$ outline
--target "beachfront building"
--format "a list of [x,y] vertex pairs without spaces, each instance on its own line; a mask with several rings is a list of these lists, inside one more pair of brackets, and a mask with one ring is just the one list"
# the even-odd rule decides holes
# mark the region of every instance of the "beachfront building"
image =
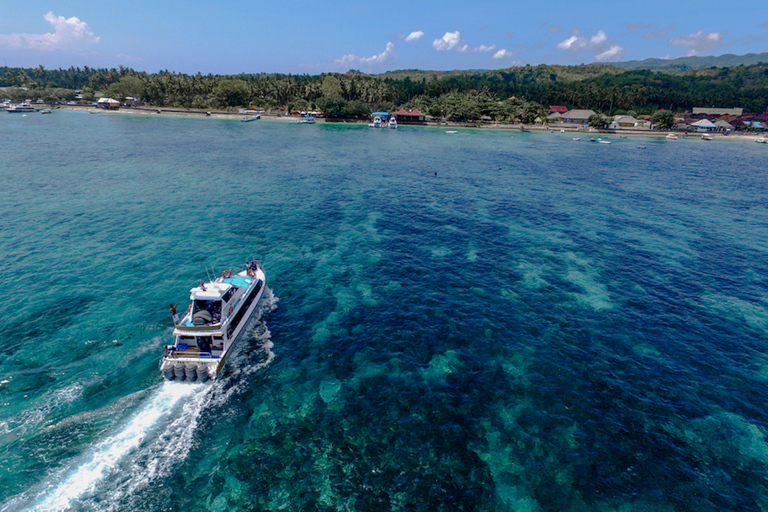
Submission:
[[609,127],[612,128],[634,128],[638,126],[639,122],[638,120],[631,116],[625,115],[618,115],[614,117],[613,121]]
[[399,111],[393,114],[395,116],[398,123],[416,123],[425,121],[425,115],[417,109],[413,109],[410,111],[406,111],[403,107]]
[[717,132],[718,131],[725,132],[727,133],[735,131],[735,126],[729,123],[728,121],[722,119],[715,122]]
[[96,104],[97,107],[111,110],[115,110],[119,109],[120,104],[117,100],[110,98],[100,97]]
[[738,117],[743,115],[743,108],[710,108],[694,107],[692,110],[691,117],[696,119],[711,118],[709,117],[717,118],[726,115],[736,116]]
[[563,117],[563,122],[575,124],[586,125],[589,117],[596,113],[592,110],[569,110]]
[[716,124],[708,120],[709,119],[704,118],[690,124],[691,128],[698,132],[708,132],[715,131],[717,128]]
[[554,114],[560,114],[561,116],[567,113],[568,112],[568,108],[564,106],[553,106],[551,104],[547,110],[547,114],[549,115]]
[[547,117],[547,122],[552,123],[558,123],[562,122],[563,117],[562,113],[555,112],[550,114]]

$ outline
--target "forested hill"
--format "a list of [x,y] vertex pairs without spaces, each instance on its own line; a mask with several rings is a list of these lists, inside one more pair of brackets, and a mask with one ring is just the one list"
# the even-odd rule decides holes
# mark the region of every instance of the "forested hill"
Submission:
[[598,64],[585,64],[576,66],[550,65],[523,66],[507,68],[498,70],[470,70],[436,71],[410,69],[390,71],[377,75],[385,79],[398,80],[408,79],[412,81],[453,79],[463,77],[501,74],[510,76],[515,75],[540,80],[544,78],[556,79],[560,81],[569,81],[580,80],[605,75],[613,75],[622,73],[626,70],[614,65]]
[[695,56],[672,59],[660,59],[656,58],[608,63],[609,64],[627,70],[644,69],[673,74],[678,74],[693,69],[699,69],[715,67],[725,67],[750,66],[762,63],[768,66],[768,52],[763,53],[751,53],[743,55],[727,54],[716,56]]
[[768,65],[759,64],[691,69],[678,73],[656,72],[644,69],[626,70],[614,65],[594,64],[575,66],[544,65],[516,67],[498,70],[450,71],[399,70],[376,75],[354,71],[308,75],[245,73],[234,75],[190,75],[166,71],[148,73],[124,67],[105,69],[88,68],[46,69],[42,66],[34,68],[0,68],[0,95],[14,99],[73,100],[80,89],[84,101],[92,101],[99,94],[120,99],[132,96],[152,106],[206,109],[212,108],[260,107],[284,111],[316,110],[345,116],[365,116],[373,111],[413,107],[433,116],[467,119],[489,116],[500,121],[541,117],[548,105],[561,105],[571,109],[590,109],[610,115],[622,110],[649,114],[661,108],[676,111],[690,110],[694,107],[741,107],[747,112],[768,112]]

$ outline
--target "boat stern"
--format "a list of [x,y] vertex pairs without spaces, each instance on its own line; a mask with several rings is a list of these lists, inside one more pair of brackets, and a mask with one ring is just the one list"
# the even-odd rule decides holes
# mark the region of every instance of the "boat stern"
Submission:
[[172,350],[169,354],[162,358],[160,365],[160,370],[166,380],[184,381],[191,382],[205,382],[209,380],[214,380],[218,377],[222,364],[223,358],[203,358],[199,357],[191,358],[178,358]]

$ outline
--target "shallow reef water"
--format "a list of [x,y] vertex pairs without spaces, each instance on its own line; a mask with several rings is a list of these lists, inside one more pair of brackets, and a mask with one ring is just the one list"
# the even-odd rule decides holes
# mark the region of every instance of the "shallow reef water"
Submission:
[[[0,231],[3,337],[0,346],[0,511],[351,510],[364,511],[760,511],[768,508],[766,383],[768,379],[768,177],[760,170],[768,160],[764,145],[648,137],[641,141],[617,139],[610,145],[589,144],[564,134],[462,129],[450,136],[440,129],[404,126],[395,131],[348,125],[104,115],[59,111],[19,118],[0,113]],[[203,385],[163,382],[157,364],[172,331],[168,303],[185,302],[196,281],[240,266],[249,256],[262,258],[270,291],[220,380]]]

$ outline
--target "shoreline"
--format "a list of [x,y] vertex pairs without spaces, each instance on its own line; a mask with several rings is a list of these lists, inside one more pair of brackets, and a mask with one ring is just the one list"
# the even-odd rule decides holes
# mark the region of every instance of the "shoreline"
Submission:
[[[401,123],[400,126],[418,126],[455,129],[471,129],[543,132],[560,133],[575,136],[603,136],[664,138],[670,133],[686,139],[700,139],[705,134],[713,137],[712,141],[727,140],[754,142],[758,138],[766,136],[759,134],[733,133],[726,135],[719,132],[684,132],[643,129],[605,129],[601,130],[560,124],[554,125],[540,125],[485,123],[421,122],[419,123]],[[264,121],[296,122],[302,117],[297,115],[270,114],[255,112],[236,112],[156,107],[122,107],[116,110],[109,110],[88,105],[61,105],[53,110],[83,111],[93,113],[132,115],[155,115],[240,120],[248,118],[258,113]],[[368,124],[370,120],[316,118],[316,123],[341,124]]]

